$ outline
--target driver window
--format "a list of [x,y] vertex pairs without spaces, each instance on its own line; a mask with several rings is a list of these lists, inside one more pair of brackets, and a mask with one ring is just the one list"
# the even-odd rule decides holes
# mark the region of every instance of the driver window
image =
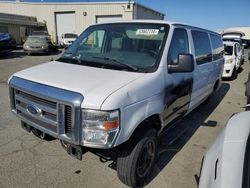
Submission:
[[89,36],[82,41],[79,46],[78,51],[88,51],[90,53],[101,53],[101,51],[103,43],[105,31],[103,30],[97,30],[89,34]]
[[173,35],[170,47],[168,53],[168,55],[167,60],[168,64],[177,64],[178,62],[178,55],[181,53],[189,53],[189,51],[188,38],[187,33],[185,29],[181,29],[177,28],[179,29],[175,29]]

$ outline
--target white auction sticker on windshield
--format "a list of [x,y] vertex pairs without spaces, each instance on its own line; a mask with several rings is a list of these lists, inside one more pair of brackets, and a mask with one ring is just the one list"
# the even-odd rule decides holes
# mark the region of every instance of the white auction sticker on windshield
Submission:
[[136,34],[137,35],[158,35],[159,29],[137,29]]

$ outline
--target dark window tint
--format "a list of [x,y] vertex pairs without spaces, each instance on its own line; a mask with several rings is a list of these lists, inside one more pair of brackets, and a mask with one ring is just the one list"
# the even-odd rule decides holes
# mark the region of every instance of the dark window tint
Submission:
[[230,55],[230,57],[233,53],[233,46],[229,46],[225,45],[224,47],[225,53],[224,51],[224,55]]
[[171,43],[170,48],[168,54],[168,64],[177,64],[178,62],[178,55],[181,53],[189,53],[188,37],[185,29],[175,29],[174,32]]
[[195,55],[196,61],[198,65],[213,61],[212,60],[212,52],[209,38],[207,33],[198,31],[192,31],[193,43],[194,41]]
[[222,38],[218,35],[211,34],[211,36],[210,34],[212,44],[213,52],[213,59],[214,61],[219,59],[223,58],[224,47],[223,46]]

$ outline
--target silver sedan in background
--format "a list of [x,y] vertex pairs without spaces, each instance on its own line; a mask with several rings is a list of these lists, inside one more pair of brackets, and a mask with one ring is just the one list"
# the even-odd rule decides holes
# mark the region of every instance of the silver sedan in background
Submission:
[[29,36],[23,46],[24,52],[26,52],[27,55],[41,53],[43,53],[47,54],[51,51],[55,51],[56,49],[56,47],[50,42],[52,41],[48,40],[49,39],[43,36]]

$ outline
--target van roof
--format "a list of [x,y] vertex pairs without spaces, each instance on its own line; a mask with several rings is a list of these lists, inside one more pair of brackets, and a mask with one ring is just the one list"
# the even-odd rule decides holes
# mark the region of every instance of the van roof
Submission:
[[182,23],[168,21],[162,20],[141,20],[137,19],[139,20],[122,20],[105,22],[96,24],[96,25],[100,25],[110,23],[110,24],[117,23],[151,23],[162,24],[166,24],[174,26],[181,26],[186,27],[190,29],[194,29],[201,30],[219,35],[221,36],[220,34],[214,31],[209,30],[201,28],[195,26],[189,25]]

